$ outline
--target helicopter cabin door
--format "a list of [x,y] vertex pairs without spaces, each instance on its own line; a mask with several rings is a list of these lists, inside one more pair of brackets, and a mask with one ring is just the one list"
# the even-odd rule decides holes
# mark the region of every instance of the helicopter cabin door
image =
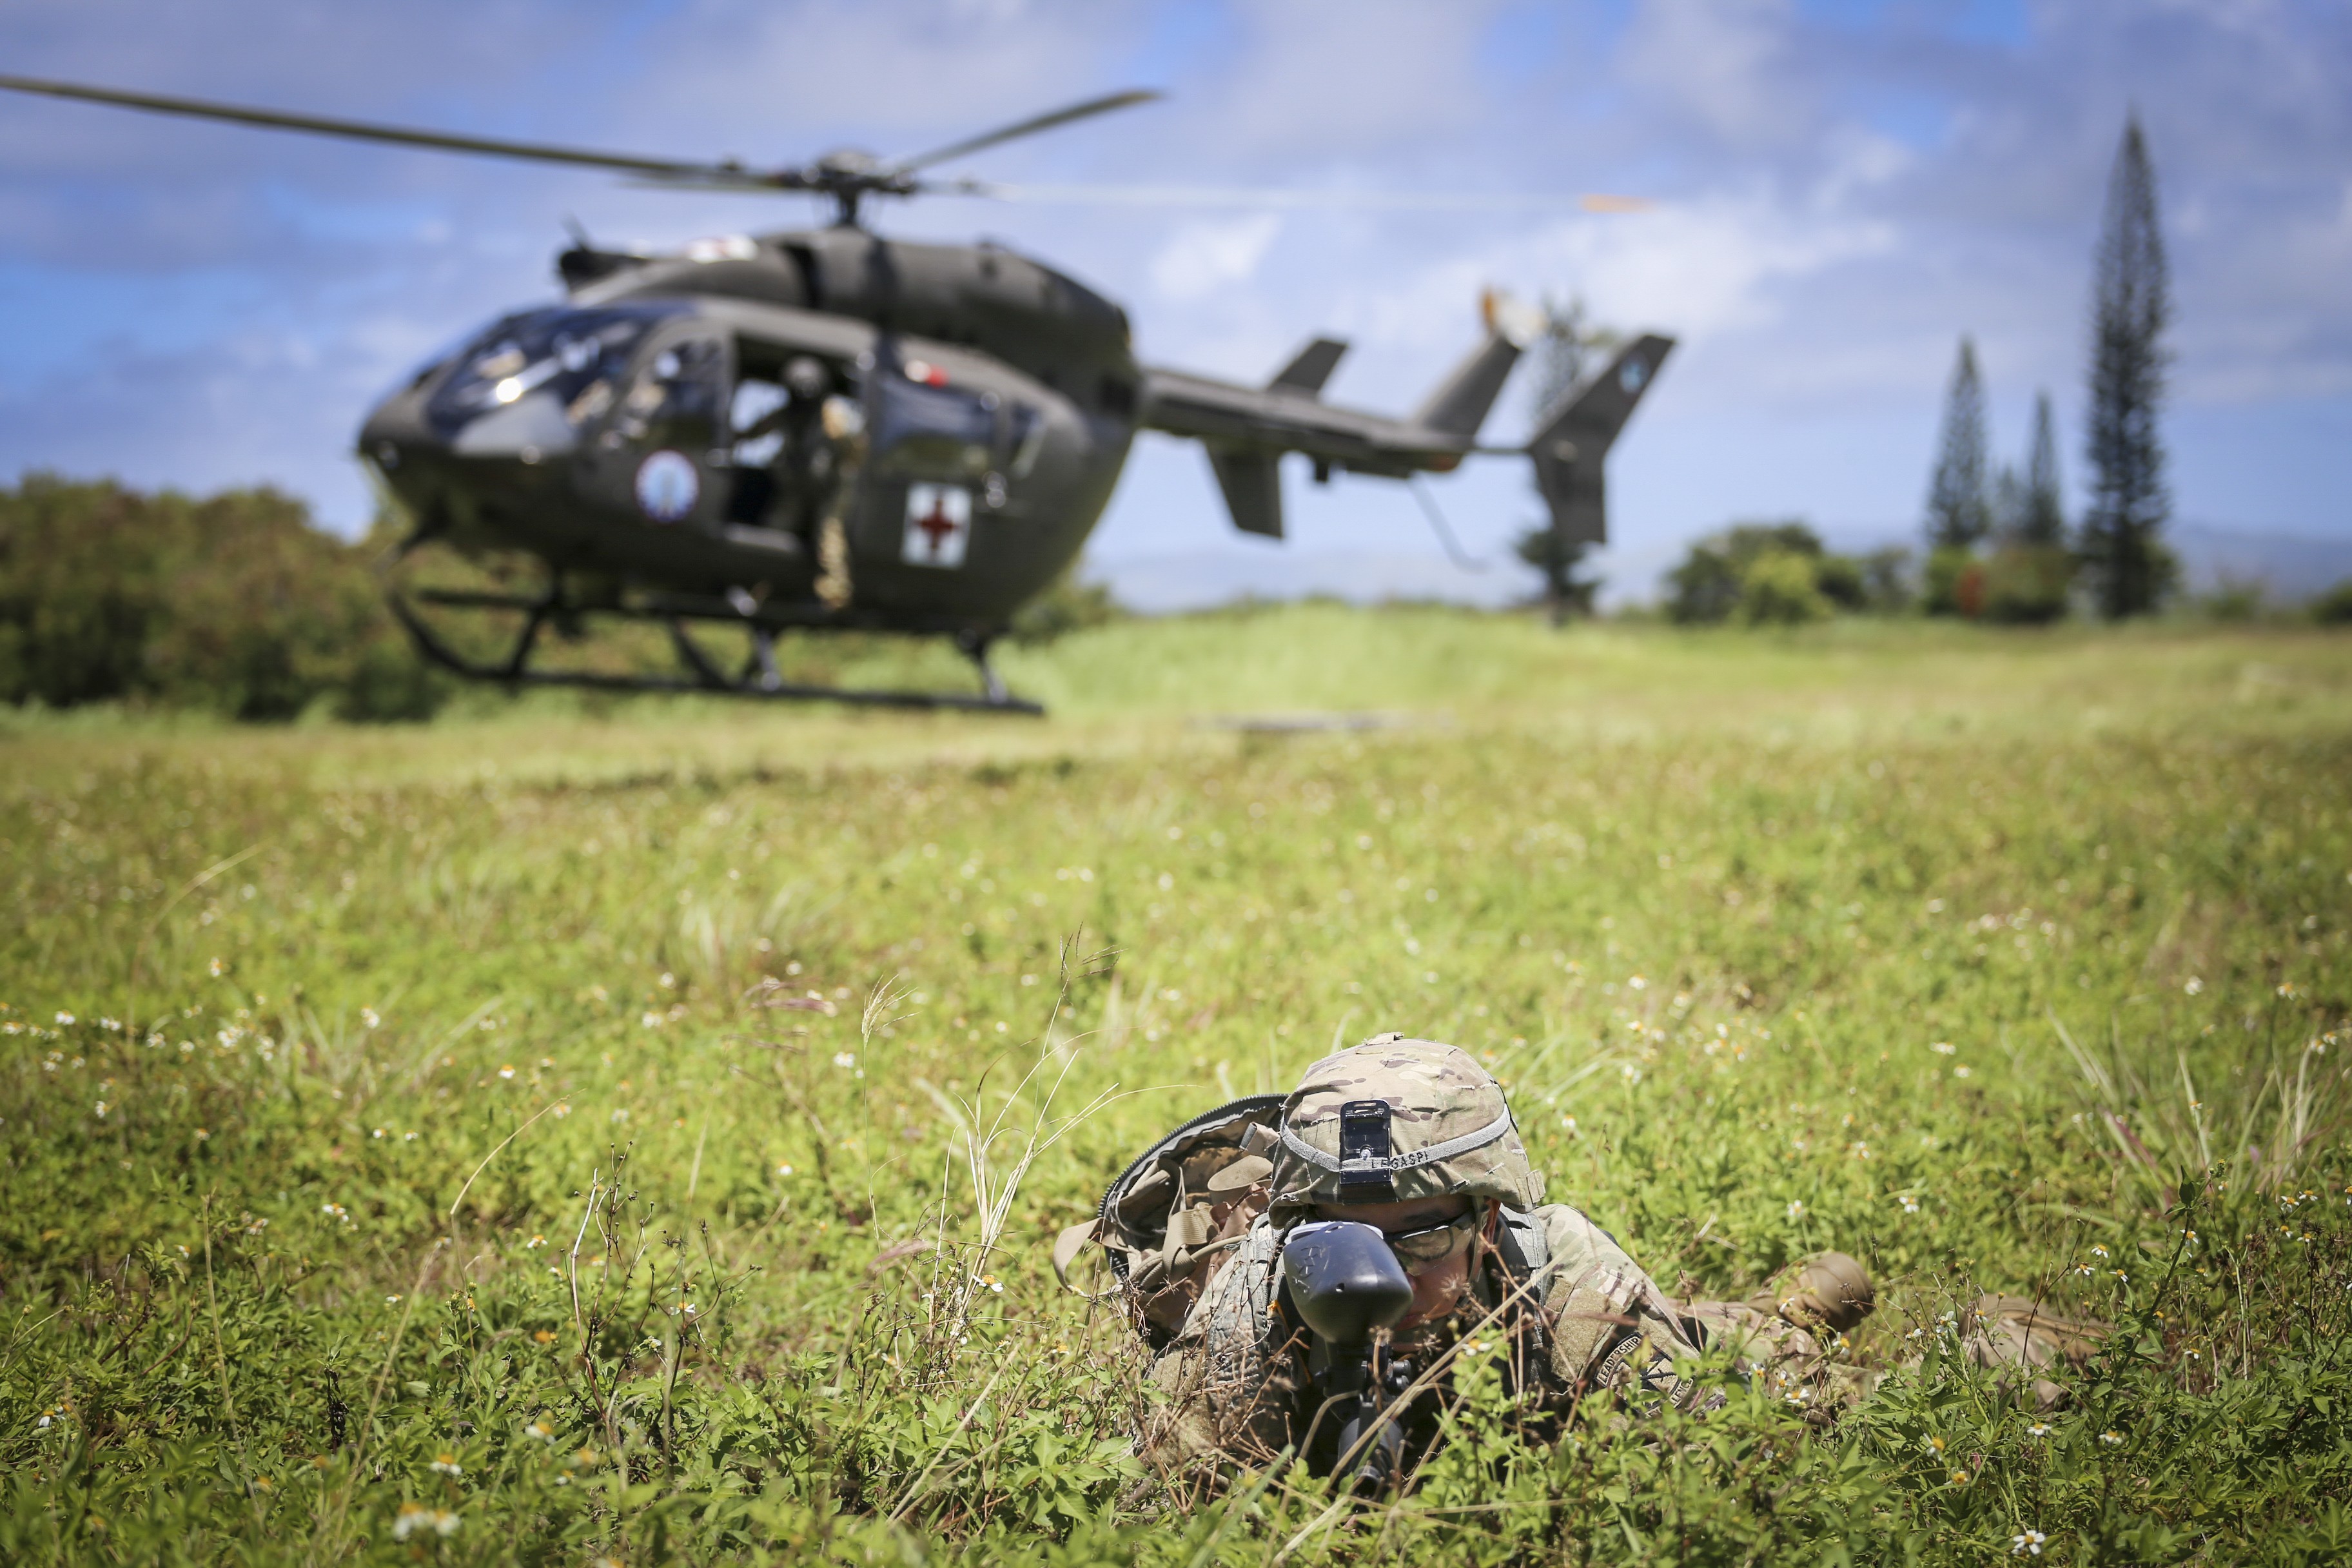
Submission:
[[733,349],[728,334],[690,321],[649,338],[602,444],[620,461],[607,469],[609,479],[625,489],[625,503],[647,523],[716,532],[727,513],[733,474],[726,424]]
[[898,364],[878,366],[869,379],[866,400],[870,431],[869,490],[860,521],[856,552],[867,565],[905,572],[904,587],[953,595],[952,581],[972,568],[986,569],[987,563],[972,548],[975,526],[1005,499],[1002,448],[1006,423],[997,392],[953,383],[943,370],[909,357]]

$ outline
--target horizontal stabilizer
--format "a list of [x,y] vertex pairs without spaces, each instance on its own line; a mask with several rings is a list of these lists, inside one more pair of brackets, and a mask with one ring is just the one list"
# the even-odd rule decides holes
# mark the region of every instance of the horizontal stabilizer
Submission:
[[1204,447],[1235,527],[1240,531],[1278,540],[1285,534],[1278,464],[1279,453],[1212,445]]
[[1626,345],[1597,375],[1571,389],[1543,414],[1528,448],[1538,487],[1551,513],[1554,530],[1565,542],[1606,543],[1607,534],[1602,459],[1674,346],[1674,339],[1649,333]]
[[1267,384],[1268,390],[1295,392],[1309,396],[1318,396],[1349,346],[1344,341],[1318,337],[1307,343]]

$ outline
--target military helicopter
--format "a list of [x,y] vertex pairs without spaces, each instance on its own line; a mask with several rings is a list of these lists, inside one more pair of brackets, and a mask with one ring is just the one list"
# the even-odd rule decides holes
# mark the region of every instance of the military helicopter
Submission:
[[[1544,327],[1540,316],[1490,294],[1484,338],[1411,415],[1389,416],[1327,405],[1320,394],[1348,344],[1315,337],[1260,386],[1139,364],[1123,309],[1058,270],[998,245],[921,245],[877,237],[859,219],[876,198],[1042,194],[928,172],[987,148],[1160,97],[1141,89],[1090,99],[907,158],[841,151],[806,163],[761,169],[467,136],[31,79],[0,76],[0,88],[123,108],[447,152],[612,170],[639,184],[691,191],[813,195],[834,204],[829,227],[699,240],[673,254],[602,248],[579,234],[555,262],[568,299],[508,314],[417,372],[366,416],[358,458],[410,524],[397,558],[434,544],[470,554],[520,550],[541,563],[535,592],[408,586],[387,569],[388,602],[424,658],[467,678],[502,682],[1040,713],[1004,688],[986,656],[1016,611],[1073,563],[1107,505],[1139,429],[1200,441],[1237,530],[1279,540],[1285,531],[1279,458],[1303,453],[1319,484],[1336,470],[1398,479],[1451,471],[1474,453],[1525,456],[1563,540],[1606,541],[1602,459],[1674,344],[1667,336],[1640,335],[1542,414],[1526,447],[1481,447],[1477,434],[1518,356]],[[775,635],[793,628],[948,637],[977,668],[978,692],[854,689],[787,681],[773,655]],[[644,676],[544,666],[542,633],[577,636],[592,616],[646,620],[667,626],[678,673]],[[420,607],[522,617],[505,655],[487,661],[466,656]],[[740,666],[714,658],[689,628],[717,626],[746,635]],[[1391,205],[1470,205],[1483,196],[1374,196]],[[1311,193],[1240,193],[1243,200],[1313,201]],[[1075,195],[1118,200],[1155,195],[1115,188]]]

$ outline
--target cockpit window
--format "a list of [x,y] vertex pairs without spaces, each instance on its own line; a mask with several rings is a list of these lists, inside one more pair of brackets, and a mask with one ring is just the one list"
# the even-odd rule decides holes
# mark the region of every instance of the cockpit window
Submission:
[[[633,347],[655,323],[685,309],[681,302],[663,301],[583,310],[562,307],[520,313],[495,323],[446,363],[449,374],[426,401],[427,419],[446,435],[482,413],[516,403],[528,395],[543,390],[552,395],[576,421],[609,406],[611,382],[624,371]],[[607,389],[603,399],[594,395],[599,384]]]

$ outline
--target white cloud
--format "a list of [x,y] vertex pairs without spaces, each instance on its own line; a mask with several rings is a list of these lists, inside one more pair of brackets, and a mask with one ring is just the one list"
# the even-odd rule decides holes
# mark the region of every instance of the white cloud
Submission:
[[1188,224],[1164,247],[1150,265],[1153,288],[1171,300],[1195,300],[1223,287],[1247,281],[1255,273],[1282,227],[1278,214],[1265,213],[1232,220],[1210,220]]
[[1645,0],[1635,12],[1618,57],[1622,77],[1672,103],[1726,142],[1786,142],[1802,130],[1809,119],[1800,73],[1790,67],[1793,6],[1786,0]]

